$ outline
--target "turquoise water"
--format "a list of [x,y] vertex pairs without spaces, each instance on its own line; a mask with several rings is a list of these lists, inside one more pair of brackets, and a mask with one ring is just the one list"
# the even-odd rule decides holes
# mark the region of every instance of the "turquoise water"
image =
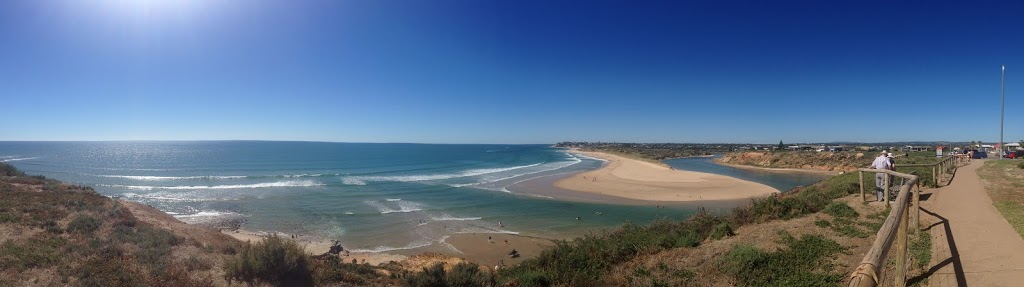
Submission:
[[[603,162],[542,145],[455,145],[232,141],[206,142],[0,142],[0,161],[6,161],[31,174],[39,174],[73,183],[92,186],[102,194],[152,205],[184,221],[196,223],[232,219],[244,220],[244,229],[310,235],[342,241],[350,250],[375,252],[412,249],[444,252],[448,247],[442,240],[455,233],[513,233],[552,238],[568,238],[594,229],[618,226],[627,221],[641,223],[664,217],[679,219],[689,216],[697,206],[730,207],[737,202],[676,204],[664,209],[651,207],[656,203],[601,204],[599,200],[556,200],[548,182],[575,172],[600,167]],[[668,162],[682,169],[710,169],[706,164],[678,164],[687,160]]]

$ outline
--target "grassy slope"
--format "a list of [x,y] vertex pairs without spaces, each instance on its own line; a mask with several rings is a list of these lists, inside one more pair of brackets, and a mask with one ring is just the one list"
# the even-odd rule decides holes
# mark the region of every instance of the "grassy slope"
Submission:
[[240,242],[215,232],[182,234],[138,220],[126,205],[98,194],[88,187],[74,186],[41,177],[27,177],[4,163],[0,168],[0,235],[0,285],[31,285],[44,286],[67,285],[91,285],[114,286],[133,285],[156,286],[210,286],[223,281],[218,265],[239,246]]
[[318,286],[398,286],[406,272],[394,264],[381,267],[342,262],[336,257],[309,257],[294,241],[269,239],[253,244],[241,242],[216,230],[185,224],[154,208],[134,202],[116,201],[98,194],[89,187],[70,185],[40,176],[27,176],[6,163],[0,163],[0,286],[227,286],[231,281],[250,281],[260,284],[298,286],[314,284]]
[[994,205],[1020,235],[1024,238],[1024,161],[1018,160],[988,160],[983,167],[978,170],[978,174],[984,182],[985,187],[993,201]]

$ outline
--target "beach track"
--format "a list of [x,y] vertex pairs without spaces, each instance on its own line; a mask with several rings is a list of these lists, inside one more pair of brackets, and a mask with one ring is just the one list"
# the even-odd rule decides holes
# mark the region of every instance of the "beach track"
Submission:
[[932,260],[921,278],[910,278],[910,282],[928,280],[928,286],[1020,286],[1024,280],[1024,241],[994,206],[977,173],[977,169],[983,165],[985,161],[976,160],[970,164],[958,169],[955,176],[949,185],[921,195],[928,199],[922,202],[922,219],[931,217],[930,221],[937,223],[921,227],[932,234]]

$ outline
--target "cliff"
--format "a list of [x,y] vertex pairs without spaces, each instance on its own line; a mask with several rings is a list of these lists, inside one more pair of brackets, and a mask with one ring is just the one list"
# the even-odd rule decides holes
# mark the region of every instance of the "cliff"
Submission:
[[728,153],[717,159],[716,162],[724,164],[769,168],[800,169],[818,171],[851,171],[870,165],[873,157],[860,152],[794,152],[785,151],[781,152],[736,152]]

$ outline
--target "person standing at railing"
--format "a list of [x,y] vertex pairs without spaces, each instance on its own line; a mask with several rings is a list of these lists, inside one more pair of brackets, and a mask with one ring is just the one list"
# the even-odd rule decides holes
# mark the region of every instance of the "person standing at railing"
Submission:
[[[882,151],[875,159],[869,167],[873,169],[888,170],[892,169],[892,163],[888,156],[888,152]],[[878,201],[884,201],[884,191],[886,187],[887,189],[886,183],[888,174],[881,172],[877,172],[875,178],[876,176],[876,197]]]

